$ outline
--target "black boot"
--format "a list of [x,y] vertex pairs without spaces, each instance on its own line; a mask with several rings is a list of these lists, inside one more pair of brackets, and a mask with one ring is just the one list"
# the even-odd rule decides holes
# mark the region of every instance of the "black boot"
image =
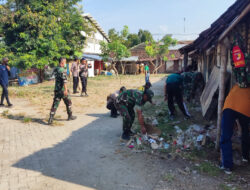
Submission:
[[50,117],[48,121],[48,125],[51,125],[53,122],[54,115],[50,115]]
[[68,121],[70,120],[74,120],[78,117],[72,115],[72,113],[68,115]]
[[129,136],[128,132],[123,132],[122,137],[121,135],[122,140],[130,140],[130,134]]

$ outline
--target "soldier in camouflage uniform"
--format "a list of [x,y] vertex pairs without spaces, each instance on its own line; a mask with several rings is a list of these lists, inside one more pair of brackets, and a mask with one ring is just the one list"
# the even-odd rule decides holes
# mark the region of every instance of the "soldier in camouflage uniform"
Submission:
[[190,101],[191,99],[194,83],[195,75],[192,71],[191,73],[192,70],[191,66],[188,66],[185,71],[181,75],[183,78],[183,95],[187,101]]
[[122,139],[125,140],[129,140],[131,135],[133,134],[131,130],[131,128],[135,118],[135,113],[134,108],[136,105],[136,111],[138,115],[138,119],[141,126],[141,130],[144,134],[146,131],[144,124],[144,120],[142,114],[141,106],[143,106],[148,100],[151,104],[152,103],[152,99],[154,95],[154,93],[150,90],[148,89],[143,92],[142,92],[138,90],[128,90],[122,93],[117,97],[116,102],[116,106],[123,118],[123,130]]
[[54,72],[55,76],[55,84],[54,97],[53,104],[51,109],[50,116],[48,123],[49,125],[52,124],[55,113],[58,107],[61,100],[62,98],[67,108],[68,120],[75,120],[76,118],[76,117],[72,115],[72,111],[71,109],[72,103],[70,98],[68,94],[67,83],[67,79],[66,72],[64,68],[66,63],[66,59],[64,58],[60,58],[59,63],[59,67],[55,68]]

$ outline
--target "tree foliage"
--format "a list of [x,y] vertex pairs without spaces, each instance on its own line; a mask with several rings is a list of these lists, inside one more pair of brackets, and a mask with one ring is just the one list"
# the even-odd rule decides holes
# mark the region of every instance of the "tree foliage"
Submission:
[[148,56],[152,58],[155,58],[161,63],[157,65],[151,61],[151,63],[154,67],[154,69],[153,73],[157,72],[158,69],[162,66],[163,62],[163,61],[167,61],[168,59],[166,55],[169,53],[169,49],[168,51],[170,45],[176,45],[177,41],[177,40],[172,38],[171,36],[167,35],[160,40],[161,41],[155,42],[157,41],[146,42],[146,45],[145,50]]
[[123,30],[121,32],[117,31],[113,28],[108,31],[108,34],[111,41],[115,41],[118,40],[128,48],[130,48],[144,42],[153,42],[153,38],[151,33],[147,30],[143,30],[141,29],[137,32],[139,33],[130,33],[129,30],[128,26],[125,25],[123,28]]
[[129,52],[127,45],[126,47],[127,39],[129,34],[129,30],[128,26],[124,26],[123,30],[120,32],[119,32],[114,29],[110,29],[108,33],[109,37],[111,41],[110,43],[106,42],[100,42],[102,55],[104,61],[112,60],[112,67],[115,71],[117,75],[118,73],[115,67],[117,62],[120,61],[121,61],[122,58],[129,57],[130,55],[130,50]]
[[56,64],[59,57],[62,56],[68,58],[75,55],[79,55],[84,45],[85,38],[81,35],[81,31],[89,33],[91,29],[88,26],[81,15],[82,13],[76,4],[81,0],[7,0],[7,2],[0,7],[0,14],[1,30],[4,36],[4,40],[7,51],[14,55],[17,66],[23,68],[28,68],[33,67],[42,68],[48,64]]
[[152,34],[147,30],[144,30],[140,29],[138,33],[138,36],[140,40],[140,43],[147,42],[153,42],[154,41],[153,38]]

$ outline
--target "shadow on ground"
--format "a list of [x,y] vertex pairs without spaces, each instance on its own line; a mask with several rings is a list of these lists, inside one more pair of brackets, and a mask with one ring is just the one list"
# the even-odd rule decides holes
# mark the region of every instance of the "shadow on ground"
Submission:
[[[160,177],[159,173],[161,162],[151,158],[145,154],[132,154],[130,150],[129,151],[121,146],[120,139],[122,124],[121,117],[115,119],[109,117],[109,113],[94,113],[83,116],[86,121],[91,117],[96,119],[94,121],[73,132],[68,138],[57,144],[54,147],[43,149],[35,153],[20,160],[12,166],[15,167],[39,172],[46,176],[52,177],[61,180],[91,188],[112,190],[112,189],[119,190],[128,189],[149,190],[153,189]],[[158,167],[154,167],[155,163]]]

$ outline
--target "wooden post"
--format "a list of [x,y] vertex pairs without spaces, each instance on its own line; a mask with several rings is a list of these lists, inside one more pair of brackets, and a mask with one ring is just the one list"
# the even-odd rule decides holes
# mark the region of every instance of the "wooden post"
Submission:
[[229,41],[227,37],[223,42],[219,44],[221,53],[220,55],[221,59],[220,68],[220,73],[219,90],[218,106],[217,125],[217,132],[216,147],[217,151],[219,148],[219,144],[221,132],[221,128],[222,110],[223,106],[225,97],[225,89],[226,85],[225,83],[226,79],[227,67],[227,62],[228,54],[227,56],[228,51]]

